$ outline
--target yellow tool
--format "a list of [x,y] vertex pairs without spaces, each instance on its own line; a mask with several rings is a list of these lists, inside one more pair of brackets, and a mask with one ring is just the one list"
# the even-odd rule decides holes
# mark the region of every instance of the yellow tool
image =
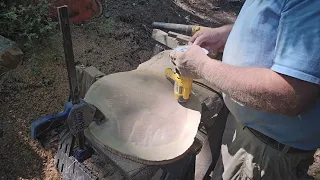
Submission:
[[208,27],[200,26],[192,26],[191,36],[192,35],[193,35],[198,31],[206,29],[210,29]]
[[[183,77],[178,70],[179,69],[175,69],[175,73],[171,68],[166,68],[165,71],[166,78],[172,82],[173,84],[174,82],[174,96],[177,101],[181,103],[187,102],[190,96],[192,88],[193,79],[188,77]],[[184,46],[179,46],[174,49],[175,51],[182,52],[186,52],[190,46],[186,45]],[[207,55],[209,53],[207,49],[202,48],[202,49]]]
[[172,82],[174,83],[174,96],[175,98],[178,102],[183,103],[187,102],[190,96],[192,87],[193,80],[194,79],[181,76],[177,71],[177,69],[175,73],[171,68],[167,68],[165,71],[165,74],[167,78],[168,79]]

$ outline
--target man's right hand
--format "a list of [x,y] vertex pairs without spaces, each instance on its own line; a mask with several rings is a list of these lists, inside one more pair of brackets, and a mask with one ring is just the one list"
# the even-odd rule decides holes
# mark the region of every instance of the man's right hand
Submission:
[[222,52],[226,43],[228,37],[230,33],[233,26],[234,25],[228,25],[217,28],[211,28],[213,29],[208,28],[203,30],[201,30],[194,34],[190,41],[190,44],[198,45],[202,47],[213,53]]

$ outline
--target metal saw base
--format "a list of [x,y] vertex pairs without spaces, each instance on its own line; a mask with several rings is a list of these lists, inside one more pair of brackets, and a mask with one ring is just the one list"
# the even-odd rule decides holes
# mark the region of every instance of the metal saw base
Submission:
[[72,155],[75,144],[75,139],[68,130],[64,130],[61,134],[59,147],[55,157],[55,161],[56,167],[64,180],[71,180],[75,179],[80,180],[105,180],[110,179],[119,180],[123,180],[127,179],[132,180],[148,179],[153,180],[195,180],[195,167],[196,153],[189,153],[181,159],[166,165],[146,165],[138,163],[128,159],[123,158],[107,151],[102,152],[100,148],[95,145],[92,146],[95,151],[91,158],[82,163],[78,162]]
[[[193,153],[187,154],[184,158],[166,165],[159,166],[161,165],[154,166],[141,164],[131,160],[120,157],[108,151],[101,150],[105,148],[100,148],[87,137],[87,142],[95,151],[91,158],[85,161],[83,164],[76,161],[72,156],[71,147],[73,147],[73,136],[68,133],[61,137],[58,151],[56,157],[57,168],[64,179],[113,179],[117,180],[130,179],[143,179],[160,180],[164,179],[168,180],[173,179],[205,179],[209,178],[210,170],[208,170],[212,160],[211,153],[220,152],[214,148],[209,148],[208,133],[203,133],[199,130],[197,137],[201,142],[200,149],[202,149],[200,153],[195,150]],[[81,97],[83,96],[92,83],[104,75],[100,71],[93,67],[77,66],[77,73],[79,80]],[[200,126],[205,126],[212,127],[215,121],[213,114],[217,113],[215,108],[213,109],[207,107],[207,103],[203,103],[204,108],[203,117]],[[212,100],[213,104],[217,104],[218,102]],[[194,166],[196,160],[196,172]],[[158,51],[163,51],[160,47]]]
[[98,178],[81,163],[76,160],[72,155],[72,148],[74,144],[74,139],[72,135],[66,130],[61,133],[61,134],[59,146],[55,157],[55,161],[56,167],[63,179],[70,180],[75,179],[75,177],[79,180],[95,180]]

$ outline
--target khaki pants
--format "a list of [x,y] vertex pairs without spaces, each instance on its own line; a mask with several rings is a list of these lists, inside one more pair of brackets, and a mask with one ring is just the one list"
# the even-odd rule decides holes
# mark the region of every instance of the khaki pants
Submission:
[[297,154],[291,154],[279,151],[267,145],[254,135],[246,128],[242,126],[235,120],[234,116],[230,115],[228,119],[222,142],[221,154],[213,174],[212,180],[255,180],[263,179],[268,180],[281,180],[312,179],[307,174],[308,167],[313,163],[313,152]]

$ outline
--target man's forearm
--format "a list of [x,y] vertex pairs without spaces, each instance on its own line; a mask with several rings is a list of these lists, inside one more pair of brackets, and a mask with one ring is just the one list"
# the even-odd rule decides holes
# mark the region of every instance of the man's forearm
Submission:
[[244,104],[252,107],[256,109],[268,112],[278,113],[291,116],[301,109],[298,102],[302,103],[295,89],[291,86],[287,80],[277,73],[269,69],[261,68],[256,68],[238,67],[222,63],[208,58],[200,73],[202,77],[208,81],[230,97]]

